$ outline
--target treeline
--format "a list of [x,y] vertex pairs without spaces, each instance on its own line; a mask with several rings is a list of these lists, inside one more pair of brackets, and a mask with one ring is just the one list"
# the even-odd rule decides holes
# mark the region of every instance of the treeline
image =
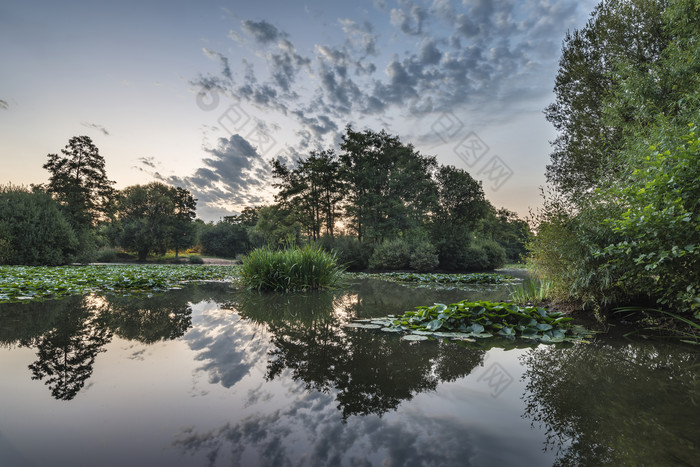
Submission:
[[156,182],[128,187],[120,191],[114,190],[112,181],[106,177],[104,159],[88,136],[78,136],[71,139],[60,155],[50,153],[43,167],[50,172],[49,184],[29,187],[0,186],[0,264],[51,265],[92,261],[98,258],[98,249],[116,245],[137,253],[139,259],[144,261],[149,253],[164,253],[170,249],[179,250],[196,244],[196,226],[194,222],[196,201],[188,191]]
[[340,261],[353,269],[410,269],[422,271],[443,270],[486,270],[521,260],[529,232],[528,224],[506,209],[497,210],[485,199],[481,182],[474,180],[466,171],[450,166],[439,165],[434,157],[424,155],[384,131],[355,131],[348,125],[338,153],[332,149],[314,151],[293,161],[279,159],[271,161],[277,194],[273,205],[246,209],[241,216],[232,216],[217,224],[203,227],[200,239],[204,251],[222,254],[264,244],[278,247],[306,242],[318,242],[324,249],[336,251]]
[[536,270],[552,283],[557,299],[574,301],[598,311],[622,304],[635,304],[700,317],[700,140],[696,129],[700,119],[700,6],[693,0],[646,1],[638,0],[612,0],[599,3],[586,26],[566,35],[555,87],[556,100],[545,113],[558,132],[547,173],[552,190],[536,220],[537,235],[532,244],[531,261]]
[[150,253],[163,254],[169,250],[179,251],[193,247],[205,254],[232,258],[261,246],[281,247],[312,242],[336,253],[340,261],[352,269],[477,270],[491,269],[522,260],[529,231],[528,224],[506,209],[496,209],[485,199],[482,185],[462,169],[439,165],[433,156],[425,156],[386,132],[356,131],[348,126],[339,152],[332,150],[314,151],[294,161],[271,161],[277,194],[274,205],[246,207],[240,215],[228,216],[214,224],[195,219],[196,201],[187,190],[156,182],[115,190],[105,173],[104,160],[88,136],[73,137],[59,155],[50,154],[44,168],[51,172],[47,186],[0,187],[0,264],[61,264],[115,258],[105,254],[111,246],[134,252],[144,261]]

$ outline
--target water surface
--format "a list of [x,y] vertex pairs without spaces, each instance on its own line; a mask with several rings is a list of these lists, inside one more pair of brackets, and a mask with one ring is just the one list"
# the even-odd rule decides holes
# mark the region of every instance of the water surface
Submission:
[[700,356],[695,349],[670,343],[621,341],[603,336],[590,345],[530,346],[517,341],[484,340],[469,346],[448,341],[406,342],[394,334],[342,327],[348,320],[399,313],[423,304],[448,303],[465,299],[504,299],[503,286],[454,290],[414,288],[376,280],[359,280],[342,290],[314,294],[262,295],[234,290],[225,284],[203,284],[149,297],[87,296],[40,303],[0,304],[0,465],[106,465],[399,465],[698,465],[700,436]]

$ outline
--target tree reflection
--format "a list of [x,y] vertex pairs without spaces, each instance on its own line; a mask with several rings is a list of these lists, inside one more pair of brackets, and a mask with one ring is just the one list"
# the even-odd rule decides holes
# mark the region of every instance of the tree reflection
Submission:
[[545,449],[557,450],[557,465],[695,465],[700,457],[700,424],[700,355],[678,346],[646,343],[623,344],[610,342],[603,344],[577,345],[570,348],[542,347],[524,354],[523,362],[526,366],[527,391],[523,397],[527,405],[524,416],[546,428],[547,438]]
[[191,327],[192,302],[212,299],[230,291],[230,286],[218,284],[188,286],[184,289],[148,296],[141,295],[125,296],[75,296],[53,301],[0,305],[0,344],[8,346],[19,345],[37,349],[37,360],[29,366],[33,379],[42,380],[48,385],[54,398],[61,400],[72,400],[84,386],[91,375],[97,354],[104,351],[104,346],[111,341],[113,335],[147,344],[179,338]]
[[397,408],[402,401],[409,400],[417,393],[434,390],[441,381],[451,381],[466,375],[483,362],[484,350],[465,348],[452,343],[432,342],[412,343],[400,340],[399,336],[374,331],[343,328],[347,318],[355,316],[362,303],[360,294],[324,292],[312,295],[239,294],[231,304],[243,317],[264,325],[270,333],[274,349],[269,351],[266,378],[270,380],[280,377],[286,370],[290,370],[294,379],[303,382],[306,388],[328,393],[334,390],[338,407],[344,418],[354,415],[381,414]]
[[66,308],[57,321],[55,327],[37,339],[36,345],[38,360],[28,367],[32,372],[32,379],[45,380],[45,384],[49,386],[53,397],[60,400],[72,400],[84,386],[87,379],[91,376],[96,356],[111,339],[112,335],[102,316],[105,302],[97,297],[83,297],[72,307]]

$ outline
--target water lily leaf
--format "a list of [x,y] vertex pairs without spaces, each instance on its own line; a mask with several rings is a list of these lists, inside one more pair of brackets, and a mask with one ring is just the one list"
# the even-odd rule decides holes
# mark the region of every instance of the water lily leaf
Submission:
[[401,337],[402,340],[415,341],[423,341],[428,339],[428,337],[424,335],[410,334]]
[[543,331],[547,331],[552,329],[554,327],[550,324],[546,323],[540,323],[536,326],[539,330]]
[[352,328],[375,329],[379,329],[383,327],[382,326],[374,324],[356,323],[348,323],[343,327]]
[[397,333],[403,331],[399,328],[393,327],[384,327],[379,330],[386,332],[390,332]]
[[443,324],[443,320],[437,319],[431,321],[426,325],[426,329],[433,331],[435,331],[441,328]]

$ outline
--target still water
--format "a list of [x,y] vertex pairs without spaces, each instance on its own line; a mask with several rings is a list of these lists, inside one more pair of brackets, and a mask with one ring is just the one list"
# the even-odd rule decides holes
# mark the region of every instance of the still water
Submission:
[[465,299],[504,299],[503,287],[455,291],[414,288],[376,280],[358,280],[342,290],[308,295],[261,295],[235,290],[225,284],[203,284],[149,297],[88,296],[38,303],[0,305],[0,466],[380,465],[393,466],[700,465],[700,353],[690,345],[629,341],[600,336],[590,345],[530,346],[507,341],[483,340],[479,345],[432,341],[410,342],[373,330],[343,328],[349,320],[400,313],[421,304],[448,303]]

